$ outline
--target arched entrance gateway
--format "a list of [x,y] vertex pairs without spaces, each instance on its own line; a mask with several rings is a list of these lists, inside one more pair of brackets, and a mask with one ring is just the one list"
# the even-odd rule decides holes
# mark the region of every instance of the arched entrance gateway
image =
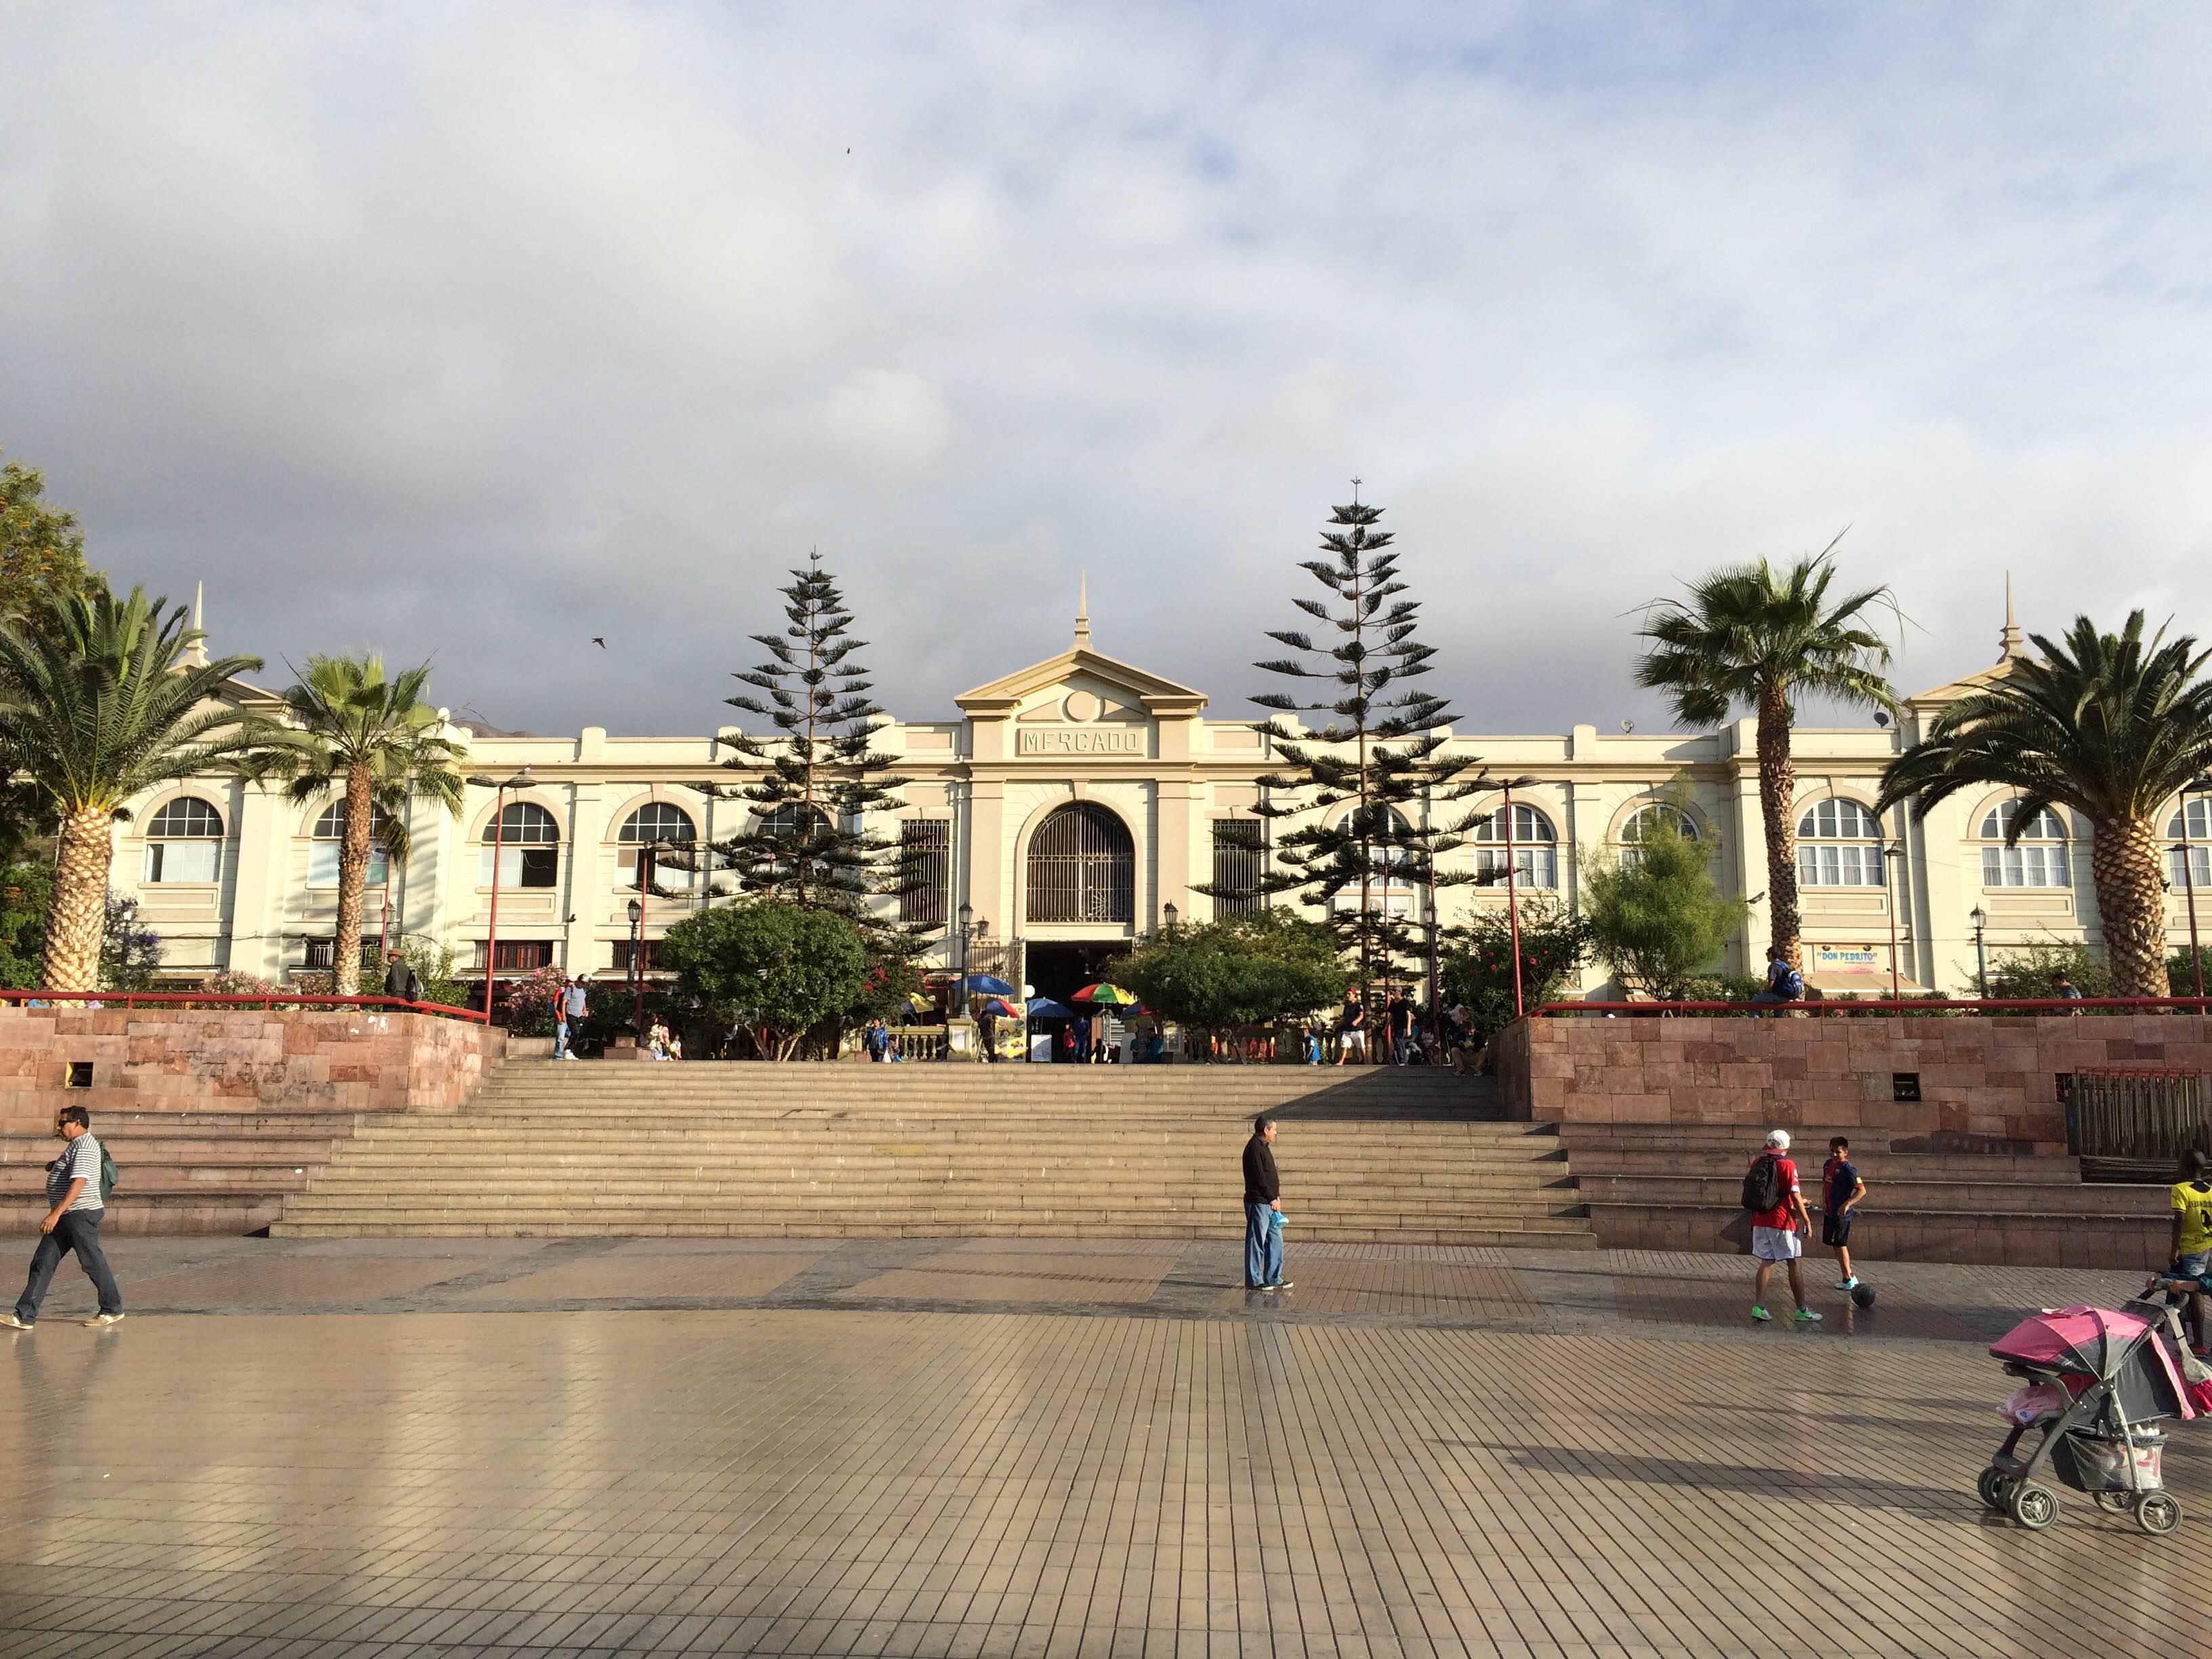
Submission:
[[1134,915],[1134,848],[1129,831],[1115,814],[1095,804],[1083,803],[1060,807],[1048,815],[1033,836],[1028,854],[1026,920],[1030,924],[1129,923]]
[[[1028,927],[1129,926],[1134,919],[1135,859],[1132,834],[1119,817],[1103,806],[1087,802],[1061,806],[1048,815],[1033,833],[1026,855],[1024,913]],[[1107,960],[1128,947],[1126,939],[1050,941],[1031,939],[1026,945],[1024,972],[1040,995],[1064,1001],[1082,986],[1097,980]]]

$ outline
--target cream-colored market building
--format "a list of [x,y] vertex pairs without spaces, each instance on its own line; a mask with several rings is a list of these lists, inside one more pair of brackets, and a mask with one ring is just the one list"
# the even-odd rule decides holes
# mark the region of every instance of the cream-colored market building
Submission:
[[[878,831],[902,842],[933,879],[903,902],[909,919],[946,930],[964,906],[981,935],[970,956],[1056,995],[1085,981],[1104,957],[1169,919],[1204,920],[1215,907],[1196,887],[1245,874],[1268,854],[1269,828],[1254,812],[1271,757],[1245,719],[1208,718],[1209,695],[1101,652],[1080,616],[1069,649],[958,696],[956,719],[893,722],[882,740],[910,783]],[[1972,679],[1911,698],[1903,729],[1800,729],[1796,742],[1805,963],[1810,981],[1832,993],[1888,991],[1893,921],[1903,984],[1970,995],[1976,982],[1975,911],[1992,953],[2024,942],[2098,939],[2084,822],[2049,816],[2015,848],[2001,846],[2010,791],[1968,791],[1919,823],[1872,816],[1881,767]],[[707,792],[737,781],[711,736],[616,737],[596,726],[568,737],[478,737],[456,727],[474,774],[529,781],[507,798],[500,839],[496,957],[501,974],[545,965],[617,978],[629,969],[636,848],[658,841],[709,842],[737,832],[749,807]],[[197,780],[138,801],[118,832],[116,883],[162,937],[165,974],[191,981],[226,967],[274,981],[329,965],[335,906],[337,811],[226,780]],[[1453,733],[1450,745],[1498,775],[1541,779],[1516,796],[1516,857],[1520,889],[1577,902],[1577,850],[1632,848],[1640,824],[1685,799],[1687,829],[1710,848],[1722,886],[1752,901],[1726,968],[1757,972],[1768,925],[1753,728],[1747,720],[1709,734],[1601,732],[1590,724],[1540,736]],[[491,931],[494,792],[471,787],[460,817],[416,803],[404,865],[373,866],[364,924],[368,938],[425,935],[453,946],[464,969],[481,973]],[[646,960],[667,926],[717,897],[700,878],[665,871],[641,921]],[[1440,892],[1445,924],[1506,905],[1504,886],[1454,885]],[[1490,821],[1450,862],[1494,868],[1505,854],[1496,799]],[[2186,942],[2181,872],[2174,854],[2173,938]],[[1400,891],[1384,900],[1423,921],[1425,894]],[[2007,623],[2000,665],[2020,649],[2020,632]],[[2192,805],[2192,841],[2206,831],[2202,802]],[[1882,847],[1898,849],[1886,884]],[[2200,847],[2195,879],[2212,878]]]

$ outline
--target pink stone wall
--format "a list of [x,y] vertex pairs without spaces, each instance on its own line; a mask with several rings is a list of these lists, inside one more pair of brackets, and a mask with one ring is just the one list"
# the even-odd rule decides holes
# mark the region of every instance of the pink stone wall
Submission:
[[[292,1111],[456,1110],[504,1052],[505,1032],[442,1017],[359,1010],[190,1010],[114,1006],[97,1010],[0,1008],[0,1127],[45,1129],[58,1103],[76,1103],[99,1112],[268,1109]],[[83,1091],[65,1088],[70,1061],[92,1060],[94,1087]]]
[[[2212,1071],[2212,1020],[2197,1014],[2144,1014],[2112,1017],[1906,1018],[1869,1015],[1779,1018],[1551,1018],[1523,1021],[1500,1036],[1496,1048],[1501,1093],[1510,1115],[1544,1122],[1796,1125],[1983,1137],[2063,1152],[2065,1121],[2055,1081],[2061,1073],[2131,1066]],[[1923,1099],[1916,1103],[1893,1100],[1893,1073],[1917,1073]]]

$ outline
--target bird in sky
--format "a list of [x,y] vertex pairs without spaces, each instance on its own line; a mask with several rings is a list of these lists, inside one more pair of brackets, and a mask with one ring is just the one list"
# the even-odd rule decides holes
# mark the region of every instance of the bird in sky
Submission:
[[604,650],[607,648],[606,641],[604,636],[593,636],[592,642]]

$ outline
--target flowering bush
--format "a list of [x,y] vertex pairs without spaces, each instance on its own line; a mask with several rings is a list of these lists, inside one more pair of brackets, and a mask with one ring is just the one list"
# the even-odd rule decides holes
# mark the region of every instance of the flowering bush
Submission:
[[553,1003],[555,992],[566,977],[561,969],[550,964],[518,978],[500,979],[495,996],[495,1021],[516,1035],[535,1036],[552,1035],[555,1026]]
[[161,959],[161,940],[158,933],[139,923],[137,901],[118,897],[111,892],[107,895],[100,971],[102,989],[125,991],[152,989]]
[[261,996],[282,994],[278,988],[269,981],[241,970],[226,969],[206,977],[196,987],[199,991],[212,995]]

